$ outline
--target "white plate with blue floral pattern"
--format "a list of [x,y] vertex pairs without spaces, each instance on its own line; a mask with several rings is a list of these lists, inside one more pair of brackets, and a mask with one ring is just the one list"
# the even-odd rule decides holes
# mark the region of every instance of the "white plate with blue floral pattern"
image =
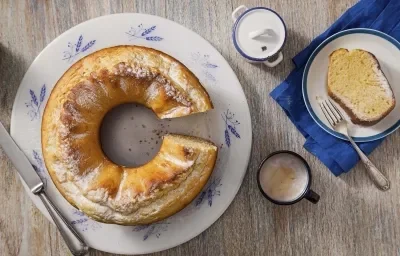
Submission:
[[[92,248],[113,253],[128,254],[139,254],[160,251],[179,245],[197,236],[215,222],[229,206],[239,189],[246,171],[251,151],[252,136],[251,121],[248,105],[240,83],[229,65],[219,52],[201,37],[188,29],[176,23],[159,17],[142,14],[116,14],[101,17],[79,24],[61,35],[52,42],[38,55],[23,78],[14,103],[11,122],[11,134],[20,148],[24,151],[47,186],[46,190],[70,222]],[[90,219],[70,205],[61,195],[52,182],[43,163],[41,151],[41,116],[53,86],[66,70],[79,59],[95,51],[108,47],[127,44],[150,47],[164,52],[176,58],[195,73],[209,93],[216,109],[204,114],[187,117],[184,122],[179,119],[159,121],[147,115],[141,119],[139,128],[129,127],[135,130],[136,138],[140,139],[141,144],[131,145],[135,150],[139,148],[143,156],[153,154],[156,150],[155,127],[162,128],[162,132],[178,132],[190,134],[209,139],[218,145],[220,149],[216,166],[208,183],[195,200],[182,211],[161,222],[144,226],[122,226],[99,223]],[[29,196],[46,217],[50,218],[41,201],[28,191]]]

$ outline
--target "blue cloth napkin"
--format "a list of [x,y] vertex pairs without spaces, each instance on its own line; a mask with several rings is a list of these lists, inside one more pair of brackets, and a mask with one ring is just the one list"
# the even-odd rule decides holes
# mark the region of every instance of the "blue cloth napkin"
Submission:
[[[339,139],[329,134],[319,127],[313,120],[307,110],[302,97],[302,78],[306,62],[317,46],[330,36],[342,30],[354,28],[369,28],[381,31],[390,35],[400,41],[400,0],[362,0],[349,9],[329,28],[322,34],[313,40],[310,45],[292,59],[296,67],[284,81],[276,88],[270,94],[283,109],[290,119],[306,139],[304,147],[322,161],[331,171],[336,176],[348,171],[355,166],[359,159],[358,155],[349,143]],[[382,139],[376,141],[364,143],[359,143],[360,148],[367,154],[371,153],[382,141]]]

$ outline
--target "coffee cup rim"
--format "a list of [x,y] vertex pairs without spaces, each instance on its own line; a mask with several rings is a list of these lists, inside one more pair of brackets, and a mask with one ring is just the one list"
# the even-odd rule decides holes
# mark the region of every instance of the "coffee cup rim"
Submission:
[[[296,203],[302,200],[310,190],[312,181],[312,178],[310,166],[304,158],[298,154],[292,151],[286,150],[279,150],[281,151],[276,151],[270,154],[265,158],[263,160],[259,166],[257,172],[257,184],[260,191],[263,196],[270,201],[275,204],[280,205],[291,205]],[[299,197],[292,201],[286,201],[288,202],[275,200],[270,197],[266,194],[262,188],[260,180],[260,175],[262,167],[266,161],[270,158],[275,155],[281,154],[283,153],[287,153],[292,155],[298,158],[303,162],[308,174],[308,182],[306,187],[302,194]]]

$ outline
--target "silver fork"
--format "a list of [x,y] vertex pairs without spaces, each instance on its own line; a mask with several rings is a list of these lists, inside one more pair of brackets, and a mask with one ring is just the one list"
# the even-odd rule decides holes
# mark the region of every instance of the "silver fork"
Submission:
[[351,137],[349,136],[347,122],[338,108],[329,100],[325,100],[319,103],[323,113],[330,124],[334,130],[343,134],[346,136],[358,154],[360,158],[364,164],[367,171],[370,177],[378,189],[385,191],[390,188],[390,182],[377,168],[368,158],[361,150]]

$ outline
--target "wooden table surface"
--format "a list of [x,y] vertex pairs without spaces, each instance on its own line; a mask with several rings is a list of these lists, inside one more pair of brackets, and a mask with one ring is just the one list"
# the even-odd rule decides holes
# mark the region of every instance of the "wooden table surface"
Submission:
[[[370,157],[390,179],[393,185],[389,192],[379,192],[369,180],[361,164],[345,175],[334,177],[325,166],[303,148],[304,139],[280,108],[268,94],[289,74],[293,66],[291,58],[331,24],[357,0],[224,0],[164,1],[160,0],[124,1],[6,0],[0,0],[0,120],[9,128],[12,105],[20,82],[29,65],[44,47],[64,31],[84,21],[103,15],[124,12],[136,12],[152,14],[167,18],[183,25],[204,37],[226,58],[237,75],[246,94],[252,115],[254,139],[253,152],[248,170],[238,195],[223,216],[207,230],[192,240],[180,246],[154,255],[360,255],[400,255],[400,173],[397,167],[400,166],[400,130],[391,135]],[[30,201],[9,161],[0,148],[0,255],[69,255],[68,250],[58,232]],[[231,42],[231,11],[241,4],[270,7],[282,15],[288,28],[288,39],[284,49],[285,59],[276,69],[246,63],[235,50]],[[256,186],[256,167],[268,153],[281,149],[294,150],[306,158],[313,170],[314,180],[313,189],[321,194],[321,199],[317,206],[305,201],[288,207],[276,206],[265,200],[260,194]],[[93,250],[90,255],[110,255]]]

